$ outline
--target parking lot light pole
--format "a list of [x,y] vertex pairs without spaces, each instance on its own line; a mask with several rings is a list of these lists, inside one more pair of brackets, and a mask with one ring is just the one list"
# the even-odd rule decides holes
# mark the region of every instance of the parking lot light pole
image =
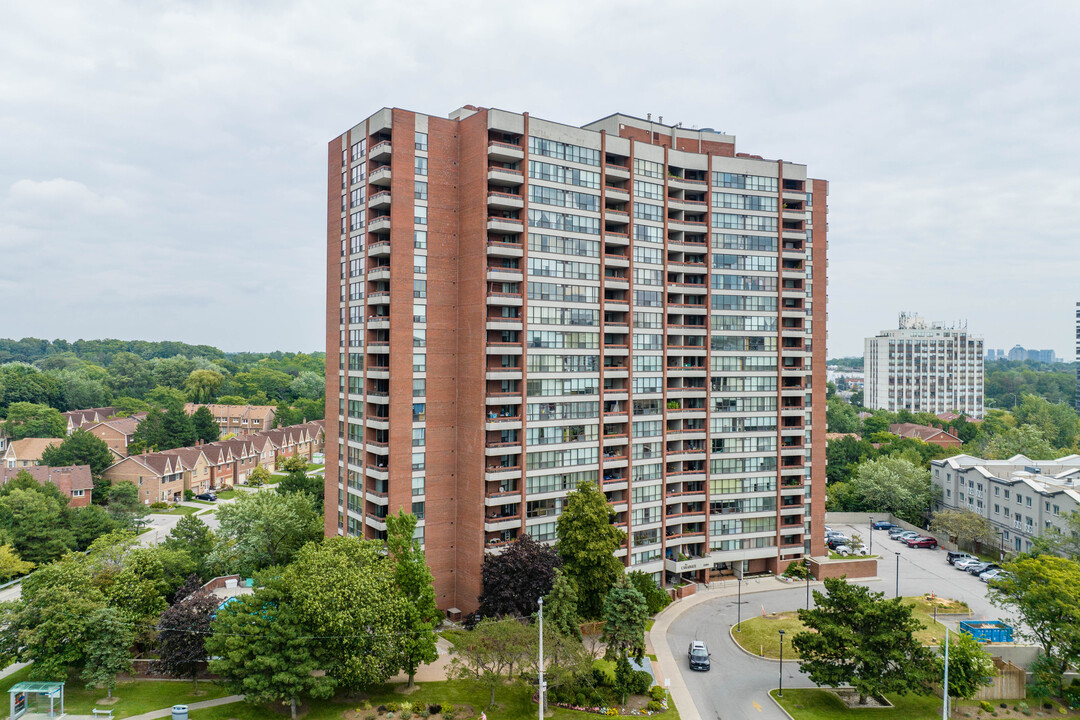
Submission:
[[804,559],[806,582],[806,609],[809,610],[810,606],[810,563],[808,557]]
[[872,556],[873,540],[874,519],[871,516],[869,519],[869,549],[868,554]]
[[737,575],[738,591],[737,607],[738,617],[736,631],[741,633],[741,571],[738,577]]
[[895,593],[896,597],[900,597],[899,592],[899,572],[900,558],[901,554],[900,551],[896,551],[896,589]]
[[779,665],[779,684],[778,697],[782,697],[783,660],[783,640],[785,631],[781,629],[779,631],[780,652]]

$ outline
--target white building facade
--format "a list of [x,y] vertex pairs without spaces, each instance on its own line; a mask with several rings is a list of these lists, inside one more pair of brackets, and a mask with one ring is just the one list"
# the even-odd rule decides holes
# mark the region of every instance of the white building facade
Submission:
[[969,334],[966,328],[926,322],[917,316],[901,314],[899,329],[882,331],[877,336],[865,339],[864,370],[865,375],[864,402],[867,408],[894,411],[929,412],[935,414],[946,412],[961,413],[974,418],[981,418],[984,413],[984,339]]

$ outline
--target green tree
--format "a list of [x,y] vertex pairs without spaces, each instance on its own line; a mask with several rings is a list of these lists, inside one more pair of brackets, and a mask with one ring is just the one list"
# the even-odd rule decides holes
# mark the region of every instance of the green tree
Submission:
[[993,604],[1011,613],[1020,622],[1015,624],[1018,635],[1042,647],[1043,654],[1054,661],[1055,666],[1047,666],[1057,678],[1056,696],[1062,693],[1062,679],[1070,661],[1080,655],[1080,598],[1076,591],[1080,584],[1080,564],[1072,560],[1051,555],[1021,556],[1003,566],[1008,574],[991,582],[989,598]]
[[82,507],[70,509],[70,525],[76,544],[76,550],[86,550],[94,540],[103,535],[118,529],[118,524],[104,507],[100,505],[91,505]]
[[5,433],[13,440],[17,440],[30,437],[35,438],[56,438],[65,437],[67,429],[67,423],[63,415],[56,409],[48,406],[27,402],[16,402],[8,406],[7,415],[2,427]]
[[110,392],[103,382],[104,372],[101,377],[92,377],[87,370],[79,369],[62,369],[49,373],[59,387],[64,406],[71,409],[81,409],[105,406],[108,402]]
[[572,581],[562,569],[557,569],[551,591],[545,598],[544,609],[545,628],[549,627],[562,636],[581,642],[580,618],[578,614],[578,601],[577,592]]
[[158,449],[168,449],[180,447],[188,447],[194,445],[197,439],[196,431],[192,417],[185,412],[182,403],[171,403],[165,411],[162,422],[162,430],[166,439],[165,446]]
[[111,698],[118,674],[131,672],[132,666],[131,649],[135,639],[135,633],[131,625],[123,619],[118,611],[111,607],[102,607],[86,618],[83,636],[83,670],[80,677],[88,687],[106,688],[107,697]]
[[[986,652],[979,641],[969,634],[961,632],[953,634],[950,638],[948,664],[949,698],[972,699],[981,688],[992,684],[996,671],[990,653]],[[936,660],[936,675],[943,676],[945,663],[944,646]]]
[[876,697],[887,694],[928,693],[932,655],[913,635],[924,627],[912,616],[912,606],[905,604],[901,598],[885,599],[883,593],[875,593],[863,586],[848,584],[844,578],[824,580],[826,593],[814,591],[816,608],[798,610],[798,617],[808,630],[795,634],[792,644],[801,658],[800,667],[819,686],[851,685],[858,693],[862,705],[870,695]]
[[272,481],[272,476],[269,470],[260,465],[251,470],[248,474],[247,483],[254,487],[264,486]]
[[645,648],[644,635],[648,618],[648,607],[644,596],[628,582],[624,575],[611,589],[605,599],[603,616],[604,624],[602,639],[606,644],[609,659],[629,655],[638,660],[643,659]]
[[556,548],[563,561],[563,569],[573,580],[579,595],[579,612],[587,619],[598,619],[601,615],[604,601],[609,591],[623,574],[623,565],[613,554],[626,540],[626,533],[612,524],[615,514],[603,493],[593,483],[585,483],[566,496],[563,513],[559,516],[556,531],[558,540]]
[[216,534],[214,548],[208,559],[211,570],[216,574],[239,573],[248,578],[257,571],[273,566],[289,564],[305,544],[316,541],[322,537],[323,524],[320,516],[313,507],[309,497],[301,494],[282,495],[266,492],[240,494],[234,503],[220,506],[217,510],[219,528]]
[[[337,683],[334,676],[328,672],[330,660],[324,653],[325,644],[311,641],[305,613],[298,609],[280,580],[273,580],[248,596],[239,596],[219,611],[213,621],[211,634],[205,642],[207,655],[213,659],[209,663],[209,670],[223,678],[230,689],[245,696],[245,701],[254,704],[289,702],[292,720],[296,720],[298,700],[304,697],[325,698],[332,696]],[[354,627],[347,632],[357,632]]]
[[164,428],[164,414],[159,408],[151,408],[145,417],[136,428],[129,446],[129,453],[133,455],[145,452],[150,452],[160,449],[167,449],[168,441]]
[[20,557],[29,562],[40,564],[54,560],[76,547],[76,541],[65,521],[66,504],[44,492],[27,489],[16,489],[0,497],[0,529],[3,529]]
[[178,597],[171,606],[162,613],[158,626],[157,644],[161,666],[170,676],[189,678],[193,681],[194,692],[198,692],[198,673],[207,657],[206,642],[214,616],[219,607],[219,599],[209,591],[199,588],[193,592]]
[[838,396],[832,396],[827,400],[826,417],[827,428],[829,432],[840,433],[855,433],[859,432],[861,425],[858,415],[853,406],[846,402]]
[[878,454],[872,443],[865,439],[854,437],[844,437],[837,440],[832,440],[827,443],[826,452],[827,459],[826,472],[827,483],[831,485],[835,482],[846,482],[857,464],[863,460],[876,458]]
[[0,581],[6,582],[13,577],[24,575],[28,573],[36,566],[34,563],[25,561],[21,559],[15,549],[9,544],[0,545]]
[[1019,425],[1032,425],[1038,428],[1049,443],[1055,447],[1068,448],[1075,446],[1080,432],[1080,418],[1072,407],[1064,402],[1052,403],[1045,399],[1033,394],[1023,394],[1021,403],[1012,411]]
[[1033,554],[1051,553],[1060,555],[1080,562],[1080,512],[1072,511],[1065,518],[1066,526],[1063,532],[1054,526],[1045,529],[1034,541]]
[[183,388],[188,376],[195,368],[194,361],[182,355],[177,355],[170,358],[155,359],[152,363],[152,375],[155,385],[179,389]]
[[289,385],[289,389],[294,397],[299,398],[317,399],[324,396],[325,388],[325,380],[323,376],[317,373],[309,371],[302,371],[294,381]]
[[503,671],[507,672],[507,679],[512,677],[514,664],[523,664],[531,654],[530,648],[533,632],[517,618],[508,616],[498,620],[490,618],[483,619],[454,646],[449,671],[451,677],[472,682],[489,691],[489,707],[495,704],[495,691],[504,684]]
[[985,546],[997,547],[998,543],[997,532],[989,520],[978,514],[967,509],[936,511],[931,518],[930,528],[932,532],[947,535],[960,546],[973,549],[976,543]]
[[280,480],[276,489],[279,494],[300,493],[305,493],[313,498],[317,508],[322,508],[325,491],[324,480],[321,476],[308,476],[307,471],[307,459],[301,455],[297,454],[289,457],[278,463],[278,469],[284,471],[289,474]]
[[671,602],[671,598],[666,591],[657,584],[652,574],[641,571],[631,571],[627,576],[632,587],[638,590],[646,600],[648,615],[654,615],[664,609]]
[[[381,543],[360,540],[354,537],[331,537],[319,544],[311,543],[302,548],[282,575],[286,587],[290,588],[297,609],[315,635],[325,638],[320,642],[331,660],[327,671],[334,676],[340,686],[352,690],[384,682],[401,668],[402,654],[400,647],[401,630],[405,625],[409,605],[395,579],[393,563],[384,555]],[[267,492],[255,494],[273,496]]]
[[191,417],[197,439],[205,443],[216,442],[220,437],[220,427],[209,409],[205,406],[200,406],[195,411]]
[[198,369],[192,371],[185,381],[184,386],[193,402],[205,403],[212,402],[217,396],[224,383],[224,377],[221,373],[205,369]]
[[42,454],[42,464],[54,467],[61,467],[73,465],[90,465],[91,475],[98,478],[117,460],[104,440],[83,429],[77,429],[61,443],[45,449]]
[[399,640],[401,655],[400,666],[408,675],[408,687],[415,687],[415,674],[420,664],[434,662],[438,657],[435,629],[441,622],[442,614],[437,607],[432,575],[427,565],[423,551],[414,536],[417,520],[415,516],[400,510],[397,515],[388,515],[386,519],[388,555],[392,563],[395,584],[406,600],[405,622]]
[[877,512],[888,512],[909,522],[919,524],[930,503],[932,495],[929,470],[917,466],[908,459],[892,457],[882,457],[865,461],[857,466],[849,483],[848,490],[861,500],[861,506],[854,509]]
[[981,455],[989,459],[1008,459],[1019,454],[1033,460],[1054,459],[1059,453],[1053,448],[1040,429],[1034,425],[1026,424],[1018,427],[1010,428],[1001,433],[986,437]]
[[149,364],[139,356],[129,352],[121,352],[114,356],[108,368],[109,374],[109,384],[114,392],[118,395],[125,395],[137,398],[143,397],[154,385],[153,375]]
[[138,487],[129,481],[119,481],[111,485],[107,497],[107,507],[110,517],[118,523],[124,526],[130,526],[143,517],[147,511],[139,500]]
[[54,379],[31,365],[19,361],[0,365],[0,410],[5,409],[14,403],[25,402],[49,406],[57,406],[62,399],[60,389]]
[[194,515],[184,515],[179,519],[162,544],[167,549],[187,552],[195,565],[195,572],[204,580],[209,580],[211,576],[208,560],[214,546],[214,534],[200,518]]

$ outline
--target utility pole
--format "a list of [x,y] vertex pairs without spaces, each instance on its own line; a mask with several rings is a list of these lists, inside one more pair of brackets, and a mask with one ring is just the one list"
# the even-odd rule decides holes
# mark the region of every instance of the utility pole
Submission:
[[543,643],[543,597],[538,600],[539,652],[538,696],[539,716],[539,720],[544,720],[544,693],[545,685],[544,676]]
[[944,663],[943,701],[943,712],[942,716],[943,720],[948,720],[949,699],[948,680],[949,637],[949,629],[946,625]]

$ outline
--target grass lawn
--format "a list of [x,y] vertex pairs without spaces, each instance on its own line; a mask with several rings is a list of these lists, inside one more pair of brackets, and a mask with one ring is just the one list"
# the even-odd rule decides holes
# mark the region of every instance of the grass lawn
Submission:
[[[374,707],[391,702],[407,701],[415,704],[448,703],[471,706],[473,711],[470,715],[459,713],[456,720],[466,720],[477,717],[487,706],[489,694],[486,689],[465,681],[447,681],[445,682],[419,683],[419,690],[409,695],[398,694],[391,685],[377,686],[368,691],[367,702]],[[496,708],[488,710],[489,716],[501,720],[531,720],[536,717],[537,707],[532,701],[533,688],[515,682],[513,685],[499,687],[496,691]],[[255,706],[245,703],[237,703],[201,710],[190,711],[191,720],[263,720],[282,716],[262,706]],[[314,701],[305,720],[341,720],[343,713],[358,709],[363,699],[341,699]],[[595,720],[601,716],[552,707],[552,715],[555,720]],[[678,714],[671,702],[672,709],[651,717],[661,720],[678,720]],[[288,717],[286,707],[284,717]]]
[[893,704],[894,708],[878,708],[850,709],[834,695],[826,691],[818,689],[786,689],[782,698],[776,698],[776,689],[769,692],[795,720],[831,720],[838,717],[865,718],[894,718],[906,720],[936,720],[942,715],[942,702],[940,698],[908,695],[904,696],[886,695],[887,699]]
[[225,489],[227,490],[215,491],[215,495],[220,499],[226,500],[235,498],[238,492],[234,489]]
[[[805,629],[803,625],[797,618],[797,613],[793,611],[761,616],[756,616],[742,621],[741,632],[732,632],[733,636],[742,647],[753,654],[775,659],[779,658],[779,630],[785,630],[785,642],[784,657],[794,659],[798,657],[790,643],[791,637]],[[944,640],[945,626],[933,620],[933,604],[929,598],[920,596],[904,598],[905,602],[915,608],[913,614],[926,628],[915,633],[915,637],[925,645],[940,645]],[[937,598],[939,612],[961,612],[966,609],[953,601]]]
[[324,469],[324,465],[322,464],[308,463],[305,468],[305,472],[311,472]]
[[163,510],[157,510],[151,509],[151,514],[162,515],[190,515],[199,511],[199,508],[183,505],[179,505]]
[[[105,690],[87,690],[76,677],[70,677],[65,686],[65,709],[68,713],[89,715],[94,707],[105,709],[113,709],[116,720],[154,710],[167,708],[174,704],[189,703],[221,697],[229,694],[224,688],[212,682],[203,681],[199,683],[200,696],[192,695],[192,683],[188,681],[142,680],[118,683],[113,695],[119,699],[113,705],[97,705],[96,700],[107,696]],[[26,667],[0,680],[0,692],[6,694],[13,684],[29,679],[30,667]]]
[[784,657],[795,659],[797,655],[791,645],[791,639],[795,633],[803,631],[804,627],[797,617],[796,613],[792,611],[744,619],[741,624],[741,631],[733,630],[731,634],[744,649],[753,654],[771,658],[779,658],[779,630],[785,630]]

